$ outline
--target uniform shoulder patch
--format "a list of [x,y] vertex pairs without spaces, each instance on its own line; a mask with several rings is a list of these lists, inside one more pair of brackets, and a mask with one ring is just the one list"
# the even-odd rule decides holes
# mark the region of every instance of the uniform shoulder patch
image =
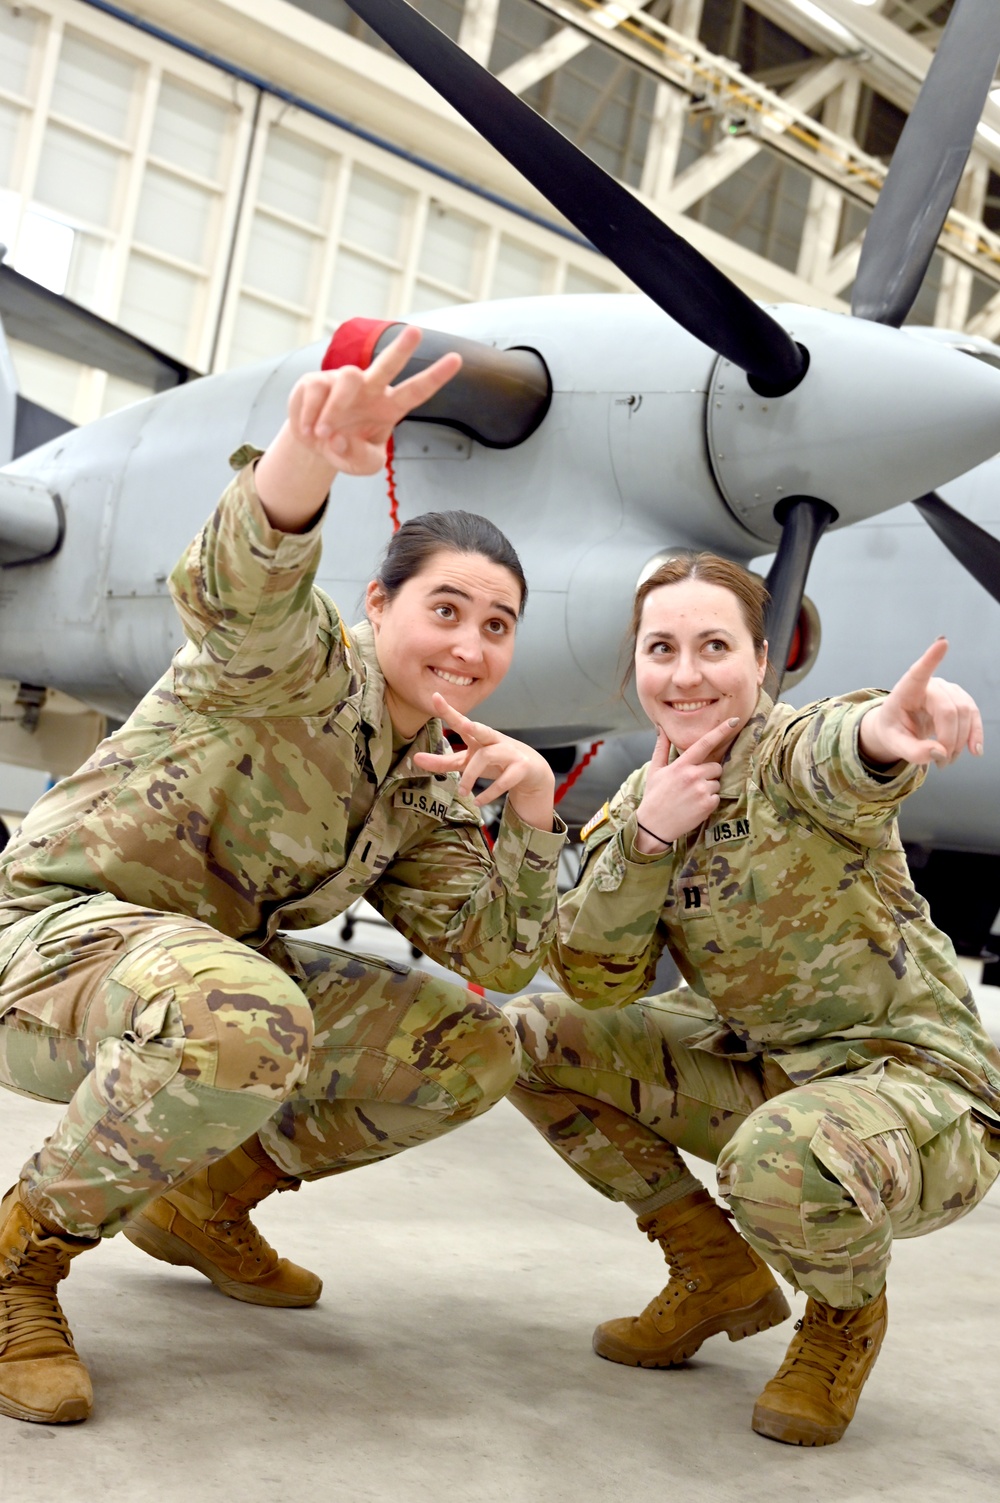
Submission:
[[586,841],[590,835],[610,818],[610,803],[606,801],[601,808],[587,823],[582,829],[580,835],[581,843]]

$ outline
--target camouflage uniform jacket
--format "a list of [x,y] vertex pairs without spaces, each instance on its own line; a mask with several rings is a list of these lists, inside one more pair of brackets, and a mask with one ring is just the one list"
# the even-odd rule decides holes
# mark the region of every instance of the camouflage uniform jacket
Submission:
[[643,795],[648,765],[634,772],[585,830],[585,864],[577,887],[561,901],[559,934],[546,963],[575,999],[593,1007],[628,1004],[648,991],[665,945],[686,982],[717,1020],[700,1034],[695,1047],[736,1059],[770,1055],[795,1083],[896,1058],[963,1086],[987,1106],[984,1116],[994,1123],[1000,1113],[1000,1053],[982,1026],[950,941],[931,923],[927,906],[912,886],[895,819],[897,804],[922,781],[923,769],[904,763],[879,775],[866,766],[858,746],[859,721],[881,692],[866,690],[795,709],[761,695],[753,716],[733,745],[724,765],[717,811],[659,858],[635,851],[635,811]]
[[[125,725],[105,741],[81,769],[42,796],[0,859],[0,922],[99,890],[156,910],[188,914],[257,948],[268,943],[277,930],[316,926],[336,916],[363,894],[411,941],[440,963],[481,984],[512,991],[529,980],[555,927],[556,871],[564,835],[531,828],[508,805],[492,855],[485,843],[478,806],[458,793],[456,774],[434,776],[413,767],[413,752],[445,749],[440,723],[432,719],[403,752],[397,754],[369,624],[346,630],[332,601],[312,584],[320,555],[320,521],[302,535],[284,534],[269,526],[248,466],[239,473],[171,577],[171,589],[189,640]],[[368,815],[352,840],[348,824],[352,800]],[[0,965],[17,940],[10,930],[0,933]]]

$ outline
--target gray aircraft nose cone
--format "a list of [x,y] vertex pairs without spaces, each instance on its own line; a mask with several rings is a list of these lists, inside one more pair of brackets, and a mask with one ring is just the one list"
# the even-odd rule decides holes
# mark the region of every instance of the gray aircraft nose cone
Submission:
[[808,375],[792,393],[778,398],[756,395],[743,372],[722,359],[716,365],[708,401],[709,454],[718,485],[730,508],[755,535],[772,544],[781,536],[774,509],[787,496],[806,495],[826,500],[838,512],[838,525],[846,525],[920,496],[986,460],[1000,449],[1000,372],[968,355],[868,321],[801,307],[779,307],[774,313],[810,354]]

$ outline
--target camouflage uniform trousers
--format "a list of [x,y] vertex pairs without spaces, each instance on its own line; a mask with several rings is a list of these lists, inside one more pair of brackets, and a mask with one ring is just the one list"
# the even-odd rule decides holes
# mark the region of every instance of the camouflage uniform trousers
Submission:
[[111,1236],[146,1202],[256,1134],[279,1167],[296,1178],[315,1179],[374,1161],[435,1137],[486,1110],[505,1094],[517,1074],[518,1046],[512,1027],[496,1007],[463,987],[402,967],[299,940],[278,939],[264,956],[192,918],[151,911],[102,895],[48,909],[36,919],[0,977],[0,1083],[22,1094],[69,1105],[52,1135],[22,1169],[21,1180],[37,1213],[75,1236]]
[[885,1281],[893,1236],[915,1237],[956,1220],[978,1204],[1000,1171],[1000,1140],[972,1115],[973,1098],[957,1087],[896,1061],[795,1086],[772,1059],[732,1060],[689,1047],[687,1041],[711,1020],[683,990],[615,1009],[588,1010],[560,995],[523,997],[505,1005],[522,1041],[522,1072],[510,1098],[572,1168],[603,1194],[627,1203],[640,1214],[669,1204],[699,1187],[677,1150],[717,1164],[719,1190],[749,1243],[796,1288],[837,1309],[858,1307],[878,1295]]

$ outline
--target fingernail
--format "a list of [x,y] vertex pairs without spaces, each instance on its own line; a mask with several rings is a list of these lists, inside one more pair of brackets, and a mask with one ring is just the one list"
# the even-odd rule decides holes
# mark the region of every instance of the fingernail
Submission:
[[974,748],[974,754],[980,757],[983,753],[983,742],[976,742]]
[[728,724],[731,727],[736,727],[739,723],[739,717],[733,717],[729,719]]

